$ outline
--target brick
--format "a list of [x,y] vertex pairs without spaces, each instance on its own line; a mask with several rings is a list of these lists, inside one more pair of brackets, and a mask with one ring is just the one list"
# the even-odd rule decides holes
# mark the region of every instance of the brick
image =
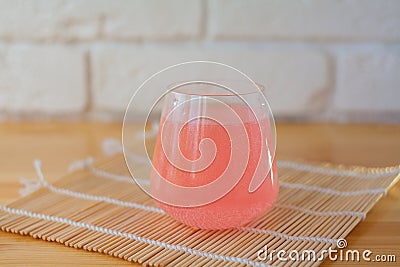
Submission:
[[400,49],[393,49],[366,51],[350,51],[341,55],[338,65],[339,76],[337,88],[334,99],[334,109],[338,111],[361,112],[400,112]]
[[365,40],[400,41],[400,1],[394,0],[384,0],[380,1],[370,0],[336,0],[326,1],[314,0],[302,1],[280,0],[251,0],[247,1],[235,0],[209,0],[209,23],[210,35],[218,39],[244,39],[248,38],[259,39],[294,39],[317,40]]
[[93,102],[94,106],[97,110],[114,111],[124,111],[131,97],[137,88],[149,77],[156,72],[171,65],[178,63],[182,56],[183,50],[179,51],[173,50],[174,54],[167,53],[165,48],[151,48],[139,45],[97,45],[92,50],[92,57],[93,95]]
[[59,46],[41,45],[42,46],[22,45],[9,46],[0,46],[0,110],[11,113],[26,113],[37,112],[57,114],[83,111],[87,102],[85,84],[84,53],[76,49]]
[[168,2],[153,0],[141,0],[137,1],[119,0],[110,1],[106,0],[54,0],[50,1],[44,0],[18,0],[12,1],[0,0],[0,38],[9,40],[89,40],[102,38],[121,39],[161,39],[190,38],[199,34],[201,27],[201,5],[200,0],[193,1],[189,4],[182,0],[173,0]]
[[226,53],[217,59],[236,67],[250,76],[253,80],[262,84],[266,87],[266,93],[272,109],[275,115],[280,116],[297,117],[303,115],[311,115],[323,111],[330,96],[330,87],[329,58],[325,55],[317,51],[273,49],[271,50],[259,49],[255,51],[252,48],[247,51]]
[[201,30],[201,13],[202,9],[200,0],[191,1],[179,0],[165,1],[153,0],[131,1],[117,0],[119,1],[113,1],[106,12],[106,16],[104,29],[104,33],[107,38],[130,39],[186,39],[195,37],[199,35]]
[[[104,45],[95,47],[92,54],[93,78],[93,104],[97,110],[118,111],[123,111],[127,105],[132,94],[144,80],[154,73],[170,65],[192,60],[207,60],[216,61],[228,64],[243,71],[256,81],[267,86],[267,94],[274,112],[280,116],[297,116],[303,114],[315,113],[323,110],[330,96],[329,78],[329,60],[323,53],[304,50],[262,49],[244,48],[239,46],[228,49],[224,46],[202,47],[195,46],[191,47],[186,46],[152,47],[125,45],[116,46],[112,45]],[[186,80],[184,76],[178,79]]]
[[99,30],[98,21],[101,14],[102,4],[96,5],[94,0],[84,1],[77,0],[71,1],[55,0],[51,1],[39,0],[16,0],[14,1],[0,0],[0,37],[3,39],[14,40],[18,39],[31,40],[58,40],[91,39],[95,37]]

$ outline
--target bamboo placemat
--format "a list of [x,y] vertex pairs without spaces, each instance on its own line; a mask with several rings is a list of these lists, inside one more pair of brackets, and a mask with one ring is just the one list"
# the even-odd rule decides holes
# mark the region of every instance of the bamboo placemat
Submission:
[[3,231],[17,233],[64,244],[68,246],[108,254],[130,261],[152,266],[252,266],[283,265],[316,266],[321,261],[280,261],[276,258],[260,260],[257,253],[267,245],[269,251],[275,250],[296,251],[315,250],[318,257],[325,258],[320,253],[330,247],[335,248],[338,241],[342,241],[376,203],[399,178],[400,167],[382,168],[373,168],[334,166],[328,164],[316,165],[285,161],[278,161],[278,171],[280,182],[280,194],[276,205],[264,215],[241,228],[221,231],[199,230],[187,227],[170,218],[144,193],[135,185],[126,168],[122,155],[118,155],[102,163],[93,165],[91,161],[79,165],[80,169],[69,174],[52,184],[46,183],[37,163],[40,181],[36,184],[37,190],[5,206],[0,206],[0,226]]

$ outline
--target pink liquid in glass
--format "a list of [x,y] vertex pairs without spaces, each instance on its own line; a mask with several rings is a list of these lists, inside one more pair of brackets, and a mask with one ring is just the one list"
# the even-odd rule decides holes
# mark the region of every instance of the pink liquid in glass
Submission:
[[[187,159],[196,160],[200,155],[199,144],[202,139],[209,138],[214,141],[217,151],[214,161],[204,170],[197,172],[187,172],[175,167],[167,158],[161,146],[160,131],[154,152],[153,165],[162,177],[175,184],[188,187],[194,187],[208,184],[217,179],[224,171],[229,162],[231,154],[240,152],[231,147],[231,143],[228,132],[235,138],[242,138],[243,143],[249,141],[249,160],[243,175],[234,188],[221,198],[205,205],[194,207],[182,207],[169,205],[158,201],[158,205],[170,216],[187,225],[198,228],[207,229],[223,229],[237,227],[257,218],[272,206],[278,196],[278,185],[275,162],[273,160],[271,170],[263,174],[265,179],[256,191],[249,193],[249,184],[255,173],[262,149],[266,149],[261,144],[261,131],[265,133],[264,136],[270,136],[268,119],[262,119],[259,125],[250,109],[241,107],[235,109],[243,124],[232,124],[228,122],[222,126],[209,119],[201,118],[186,122],[175,120],[167,120],[163,117],[160,124],[165,134],[171,136],[179,134],[179,144],[180,150]],[[157,176],[151,175],[151,192],[164,189],[157,186]],[[240,127],[246,130],[248,138],[238,136]],[[170,196],[171,198],[190,197],[190,195],[180,195],[178,196]],[[170,160],[179,166],[179,162],[175,162],[174,157]],[[273,172],[275,179],[271,179],[271,171]]]

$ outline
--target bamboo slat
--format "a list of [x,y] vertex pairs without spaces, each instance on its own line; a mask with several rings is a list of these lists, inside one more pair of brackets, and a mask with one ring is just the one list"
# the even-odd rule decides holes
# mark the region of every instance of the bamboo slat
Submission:
[[[158,209],[156,204],[135,184],[95,174],[91,168],[76,171],[67,175],[51,185],[44,184],[36,191],[5,206],[0,211],[0,229],[5,231],[61,243],[71,247],[103,253],[145,265],[156,266],[243,266],[247,265],[260,266],[266,265],[287,266],[316,266],[321,262],[284,262],[276,259],[261,261],[257,258],[258,251],[266,246],[271,250],[296,250],[300,252],[312,249],[318,253],[327,248],[336,246],[336,241],[346,237],[357,225],[384,193],[375,189],[387,190],[400,178],[396,168],[371,168],[336,166],[325,164],[315,165],[281,162],[278,168],[279,177],[281,184],[279,199],[273,208],[256,220],[240,228],[220,231],[203,230],[193,229],[177,222]],[[122,156],[118,155],[112,159],[94,167],[106,172],[129,177]],[[125,203],[137,203],[139,207],[133,207]]]

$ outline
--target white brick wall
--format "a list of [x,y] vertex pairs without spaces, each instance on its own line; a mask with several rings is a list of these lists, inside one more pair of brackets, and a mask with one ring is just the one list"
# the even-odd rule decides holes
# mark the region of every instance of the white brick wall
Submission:
[[53,1],[39,0],[18,0],[12,1],[4,0],[0,0],[0,37],[6,40],[68,40],[81,39],[83,40],[95,38],[98,34],[99,30],[98,21],[102,13],[102,3],[95,4],[96,1],[91,0],[87,1],[69,1],[57,0]]
[[41,45],[2,45],[0,48],[0,112],[17,113],[25,113],[29,114],[36,112],[67,115],[74,112],[83,112],[87,101],[85,86],[86,87],[84,61],[84,54],[81,50],[63,46]]
[[339,61],[339,65],[341,76],[339,77],[337,91],[334,101],[334,108],[340,111],[358,112],[389,112],[400,111],[400,48],[395,49],[387,49],[379,51],[356,51],[348,52],[341,56]]
[[38,113],[59,118],[72,115],[78,118],[110,118],[119,119],[135,89],[154,72],[173,64],[191,60],[214,60],[231,65],[243,71],[255,80],[267,86],[268,97],[276,117],[304,120],[363,121],[400,121],[400,47],[400,0],[305,0],[301,1],[277,0],[195,0],[191,1],[177,0],[164,1],[158,0],[0,0],[0,119],[11,119],[16,117],[37,118]]
[[[314,112],[322,111],[329,98],[329,94],[324,92],[329,91],[329,84],[328,59],[324,54],[317,51],[273,49],[260,49],[237,47],[227,49],[224,45],[205,48],[197,46],[156,46],[151,48],[141,45],[130,46],[124,45],[120,46],[109,45],[95,47],[92,54],[93,76],[93,92],[94,106],[100,110],[124,111],[135,89],[139,87],[144,80],[159,70],[177,63],[200,59],[221,62],[235,67],[244,72],[249,73],[252,79],[266,86],[273,110],[279,114],[289,116],[293,114],[304,115]],[[166,88],[159,88],[159,92]],[[157,89],[152,93],[157,94]]]
[[352,0],[332,1],[310,0],[299,1],[285,0],[210,0],[210,34],[214,37],[220,39],[296,39],[321,40],[369,40],[400,41],[400,6],[398,0]]
[[172,0],[166,1],[154,0],[140,1],[114,0],[112,4],[108,1],[102,1],[107,3],[106,5],[104,21],[104,36],[109,39],[138,40],[180,40],[189,39],[198,36],[201,30],[201,20],[202,12],[201,1],[197,0],[186,1],[184,0]]
[[201,6],[199,0],[192,0],[190,4],[183,0],[171,0],[167,1],[151,0],[132,1],[127,0],[14,0],[0,0],[0,37],[7,40],[92,40],[97,38],[108,39],[160,39],[189,38],[197,35],[201,27]]

